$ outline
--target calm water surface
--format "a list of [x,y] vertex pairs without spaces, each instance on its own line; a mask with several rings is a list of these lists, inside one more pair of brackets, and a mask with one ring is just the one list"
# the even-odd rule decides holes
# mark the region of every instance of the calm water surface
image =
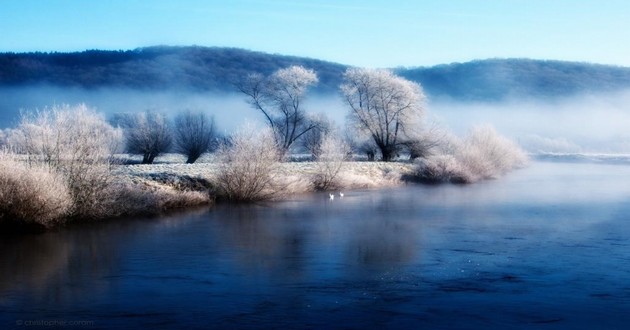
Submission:
[[411,186],[390,190],[346,192],[345,197],[329,201],[327,194],[303,196],[270,205],[236,206],[223,205],[216,208],[157,219],[138,219],[72,227],[44,234],[13,237],[0,236],[0,329],[51,328],[50,322],[66,322],[67,328],[227,328],[348,328],[448,329],[453,328],[627,329],[630,324],[630,165],[535,162],[530,167],[495,181],[466,186]]

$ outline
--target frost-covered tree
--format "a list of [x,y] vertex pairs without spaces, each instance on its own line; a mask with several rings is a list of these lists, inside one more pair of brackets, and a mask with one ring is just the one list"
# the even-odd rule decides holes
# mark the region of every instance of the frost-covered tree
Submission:
[[186,111],[175,116],[175,143],[177,151],[188,157],[186,163],[191,164],[195,162],[201,155],[211,150],[215,143],[216,130],[215,129],[214,118],[210,117],[204,113],[199,112],[195,113],[190,111]]
[[127,114],[117,117],[115,122],[123,128],[126,142],[126,150],[130,153],[143,155],[142,164],[152,164],[155,158],[162,153],[167,152],[170,148],[173,141],[171,128],[165,115],[152,112],[144,112],[135,114]]
[[251,106],[260,111],[265,117],[268,126],[272,129],[276,141],[283,153],[287,152],[295,142],[308,132],[317,127],[317,123],[309,118],[304,109],[303,102],[308,88],[316,84],[318,80],[316,73],[312,70],[299,66],[292,66],[287,68],[281,69],[266,77],[260,74],[251,74],[238,84],[239,90],[246,95]]
[[341,91],[351,110],[349,117],[354,129],[361,135],[368,135],[374,142],[380,151],[383,161],[391,161],[396,155],[403,142],[407,142],[420,135],[421,121],[424,110],[424,103],[425,97],[420,85],[395,75],[391,71],[379,69],[349,68],[344,75],[344,82],[341,86]]

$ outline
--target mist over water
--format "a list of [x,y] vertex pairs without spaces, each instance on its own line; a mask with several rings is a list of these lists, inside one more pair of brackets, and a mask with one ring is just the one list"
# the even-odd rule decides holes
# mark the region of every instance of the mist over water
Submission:
[[[571,98],[544,100],[514,98],[504,102],[476,102],[450,101],[430,98],[427,107],[428,118],[458,135],[464,135],[472,126],[491,124],[502,134],[513,139],[529,152],[591,153],[630,153],[630,91],[613,93],[575,96]],[[182,90],[148,91],[106,88],[92,89],[45,86],[0,88],[0,128],[14,127],[18,122],[20,111],[39,109],[56,104],[71,104],[84,103],[108,115],[125,112],[155,111],[172,115],[182,110],[205,111],[214,116],[220,133],[229,133],[247,121],[262,122],[264,117],[248,104],[244,95],[237,93],[205,93]],[[343,128],[348,109],[341,96],[336,94],[314,94],[309,96],[304,105],[309,113],[324,113]]]
[[552,100],[514,99],[499,103],[470,103],[447,101],[430,102],[429,109],[438,121],[449,127],[457,134],[464,134],[471,127],[475,125],[492,124],[503,134],[513,139],[530,152],[595,153],[630,153],[630,91],[616,93],[576,96],[571,98]]

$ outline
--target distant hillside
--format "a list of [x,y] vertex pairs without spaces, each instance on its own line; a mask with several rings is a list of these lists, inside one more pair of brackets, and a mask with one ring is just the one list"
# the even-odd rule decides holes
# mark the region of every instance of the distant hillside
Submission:
[[195,46],[187,47],[156,46],[126,51],[113,51],[91,50],[73,53],[8,53],[0,54],[0,86],[28,85],[38,83],[67,86],[79,86],[88,88],[103,87],[123,87],[137,89],[158,89],[179,88],[222,91],[234,89],[233,83],[237,78],[252,72],[270,73],[278,69],[297,64],[317,70],[320,81],[319,90],[325,92],[336,90],[340,77],[347,66],[313,59],[268,54],[232,48],[200,47]]
[[461,100],[499,100],[511,97],[551,98],[561,96],[569,96],[580,93],[613,91],[622,89],[630,88],[630,68],[596,64],[558,61],[548,61],[524,59],[490,59],[436,66],[427,68],[399,69],[397,73],[411,80],[421,82],[428,94],[434,97],[443,96]]
[[[62,86],[77,86],[86,88],[115,87],[149,90],[181,88],[203,91],[223,91],[234,90],[233,83],[239,77],[252,72],[270,73],[279,68],[297,64],[316,70],[320,79],[318,92],[329,93],[336,92],[346,65],[306,58],[269,54],[233,48],[156,46],[126,51],[108,51],[94,50],[72,53],[0,53],[0,86],[23,86],[37,84],[46,84]],[[511,96],[551,98],[585,92],[612,91],[630,87],[630,68],[583,63],[518,59],[491,59],[421,68],[394,70],[399,74],[407,78],[421,83],[430,97],[446,97],[458,100],[501,100]]]

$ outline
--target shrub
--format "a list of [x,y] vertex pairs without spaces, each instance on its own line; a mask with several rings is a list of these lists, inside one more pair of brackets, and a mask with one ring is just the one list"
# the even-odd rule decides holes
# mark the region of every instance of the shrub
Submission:
[[511,170],[525,165],[527,161],[527,155],[518,145],[503,136],[499,135],[493,127],[489,126],[480,126],[472,129],[465,143],[466,146],[474,151],[475,155],[472,155],[472,161],[484,162],[490,165],[480,165],[484,168],[489,169],[482,178],[495,178],[506,173]]
[[464,183],[472,181],[467,169],[463,168],[452,155],[441,155],[417,160],[417,177],[421,182],[436,183],[443,182]]
[[166,210],[210,204],[212,201],[207,191],[203,192],[199,191],[181,191],[167,185],[147,182],[140,184],[126,182],[117,184],[117,189],[118,193],[116,202],[116,213],[112,213],[111,216],[148,215],[158,214]]
[[278,195],[281,188],[276,180],[278,169],[279,158],[281,153],[275,141],[273,132],[269,129],[259,130],[246,126],[233,135],[228,144],[222,144],[217,153],[220,166],[216,180],[219,197],[238,202],[270,199]]
[[417,160],[416,177],[422,181],[437,182],[447,182],[470,183],[482,180],[498,178],[511,170],[524,166],[527,161],[527,156],[521,148],[511,141],[500,135],[491,126],[474,127],[464,141],[446,135],[440,147],[441,154]]
[[143,155],[142,164],[152,164],[156,157],[170,149],[173,141],[171,129],[167,119],[164,115],[152,112],[142,112],[144,113],[120,115],[117,119],[117,124],[121,126],[124,130],[127,152],[134,154],[138,154]]
[[339,137],[333,134],[328,134],[323,136],[320,146],[316,164],[316,173],[313,182],[316,189],[321,190],[337,189],[340,188],[337,178],[342,169],[344,163],[348,158],[350,151],[350,147]]
[[404,150],[408,152],[410,159],[414,160],[418,158],[426,158],[436,153],[436,150],[444,140],[447,134],[434,122],[429,125],[413,133],[416,134],[408,134],[408,138],[403,142],[401,144]]
[[108,208],[112,205],[111,200],[115,198],[115,191],[111,188],[112,178],[110,171],[110,165],[111,155],[116,151],[121,139],[121,132],[109,125],[101,115],[83,105],[71,106],[64,105],[52,107],[43,111],[25,114],[22,119],[20,124],[14,131],[10,140],[10,146],[19,151],[27,153],[29,162],[33,165],[43,163],[58,175],[62,177],[72,197],[73,204],[69,216],[80,218],[100,218],[109,212]]
[[0,157],[0,223],[7,224],[27,224],[49,227],[62,222],[69,213],[73,204],[71,195],[64,179],[60,174],[44,164],[30,164],[26,162],[13,159],[7,153],[1,152]]
[[64,168],[69,171],[84,165],[108,162],[109,158],[117,149],[121,141],[121,133],[106,122],[102,116],[83,104],[73,106],[63,105],[45,109],[41,111],[27,113],[23,116],[10,141],[11,146],[30,155],[32,160],[43,160],[55,168]]
[[214,119],[203,113],[195,113],[187,111],[176,116],[175,121],[175,140],[176,150],[187,157],[186,163],[191,164],[195,162],[201,155],[211,150],[215,141],[215,128]]

